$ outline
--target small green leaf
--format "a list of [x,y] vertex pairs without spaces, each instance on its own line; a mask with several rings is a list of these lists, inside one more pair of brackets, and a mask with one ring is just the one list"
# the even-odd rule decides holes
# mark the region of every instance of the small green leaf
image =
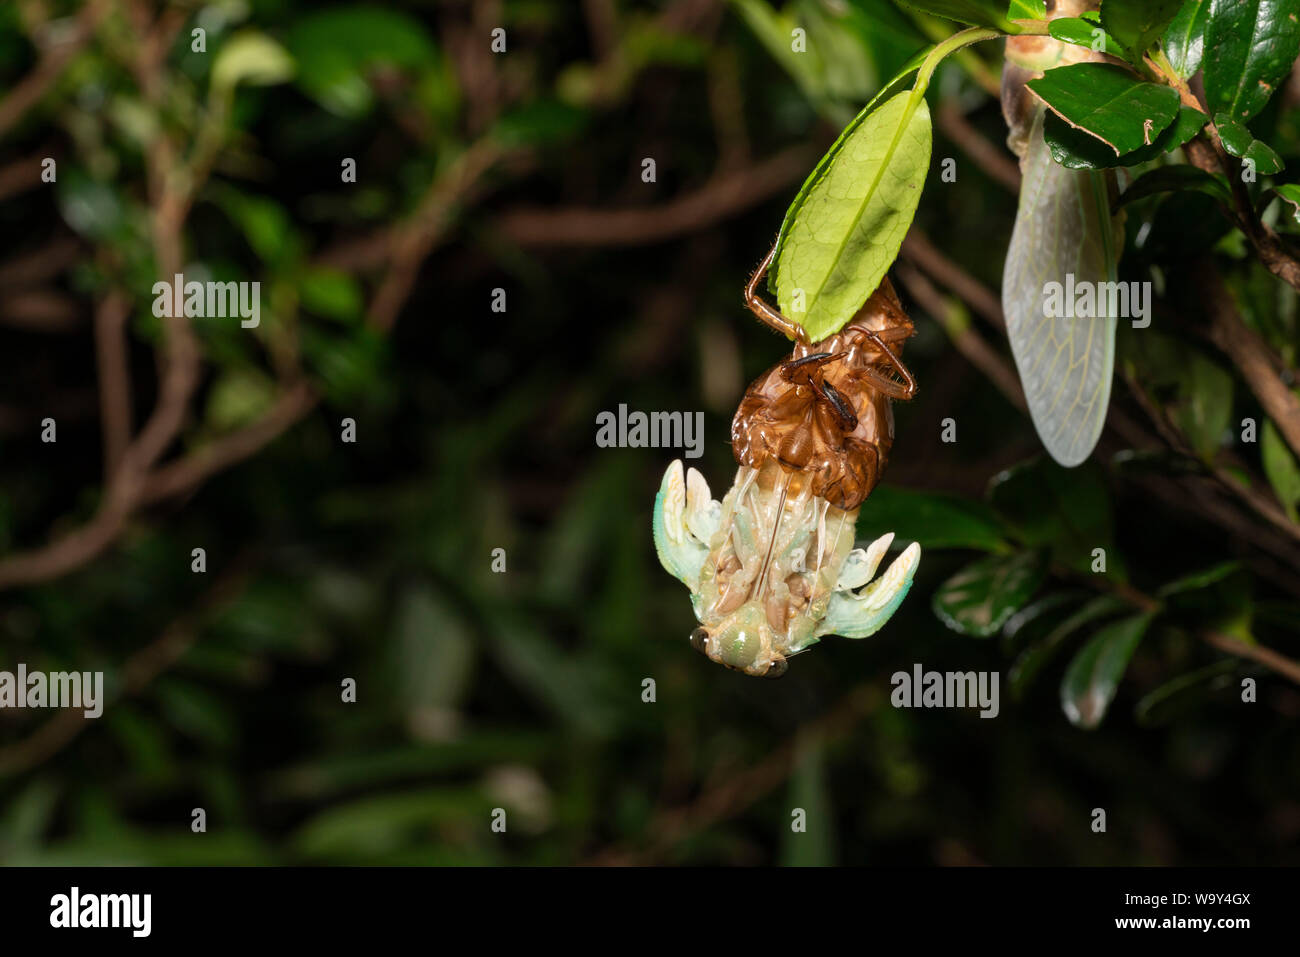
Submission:
[[874,539],[887,529],[894,532],[898,542],[918,542],[922,548],[969,548],[995,552],[1005,547],[999,524],[989,508],[983,502],[973,502],[954,496],[883,485],[877,487],[861,506],[857,526],[860,538]]
[[304,307],[312,313],[347,323],[360,319],[364,304],[364,297],[360,286],[355,277],[345,271],[315,266],[305,271],[299,280],[299,293]]
[[1209,117],[1194,108],[1180,107],[1174,122],[1161,131],[1151,144],[1119,156],[1106,144],[1085,132],[1072,127],[1053,112],[1048,114],[1045,124],[1044,136],[1055,162],[1069,169],[1100,169],[1118,167],[1132,167],[1145,163],[1186,143],[1205,125]]
[[1300,184],[1283,184],[1272,188],[1281,200],[1290,205],[1293,218],[1300,223]]
[[1226,659],[1180,676],[1158,687],[1140,699],[1135,708],[1135,716],[1139,724],[1145,727],[1155,727],[1167,724],[1171,721],[1186,714],[1215,693],[1223,691],[1232,684],[1232,677],[1238,669],[1240,663],[1235,659]]
[[1012,615],[1027,603],[1042,583],[1047,573],[1046,553],[1035,550],[1028,550],[1009,556],[988,556],[968,566],[941,585],[933,597],[932,607],[936,615],[950,628],[960,633],[977,637],[988,637],[996,633]]
[[1104,627],[1078,652],[1065,672],[1060,689],[1062,709],[1072,724],[1087,729],[1093,729],[1099,725],[1116,693],[1119,683],[1153,616],[1148,613],[1127,618]]
[[897,0],[899,5],[923,13],[974,26],[985,26],[1005,31],[1011,27],[1001,12],[1001,5],[993,0]]
[[1252,616],[1251,581],[1249,575],[1238,561],[1228,561],[1186,576],[1165,585],[1157,593],[1167,617],[1188,627],[1217,629],[1249,641]]
[[1140,62],[1148,48],[1166,29],[1179,12],[1183,0],[1106,0],[1102,3],[1100,12],[1102,26],[1127,50],[1135,62]]
[[1178,164],[1156,168],[1141,175],[1122,193],[1116,204],[1116,209],[1156,193],[1193,190],[1201,192],[1227,203],[1231,203],[1231,194],[1228,186],[1220,176],[1214,175],[1191,165]]
[[264,34],[250,30],[238,33],[225,41],[217,52],[212,68],[211,83],[215,90],[230,90],[240,83],[262,86],[279,84],[290,79],[294,73],[294,60],[284,48]]
[[1017,20],[1039,20],[1046,19],[1046,0],[1010,0],[1009,7],[1007,14],[1008,19]]
[[1181,78],[1188,79],[1195,74],[1201,65],[1204,43],[1204,30],[1209,10],[1209,0],[1187,0],[1168,27],[1162,40],[1162,46],[1170,64]]
[[1103,595],[1091,600],[1055,626],[1043,639],[1028,646],[1016,659],[1007,676],[1008,686],[1016,700],[1022,699],[1029,687],[1045,665],[1057,655],[1069,637],[1086,625],[1117,614],[1129,608],[1127,603],[1113,596]]
[[854,121],[802,188],[783,224],[774,265],[774,281],[781,312],[802,325],[812,340],[819,340],[840,330],[876,289],[895,258],[918,205],[930,161],[931,128],[929,111],[924,99],[905,92],[897,94],[871,113]]
[[1212,113],[1224,112],[1241,123],[1258,114],[1290,71],[1300,52],[1300,5],[1294,0],[1211,0],[1204,35],[1204,81],[1207,101]]
[[1028,82],[1028,88],[1069,124],[1083,130],[1107,144],[1118,156],[1148,145],[1174,120],[1179,108],[1179,94],[1171,88],[1139,80],[1126,70],[1109,64],[1081,63],[1047,71],[1042,77]]
[[1275,151],[1262,141],[1255,139],[1245,125],[1234,120],[1226,113],[1217,113],[1214,119],[1225,149],[1229,153],[1253,164],[1257,172],[1265,175],[1280,172],[1284,165]]
[[1300,522],[1300,467],[1272,420],[1266,420],[1261,431],[1261,456],[1265,474],[1292,522]]
[[[1063,42],[1120,57],[1124,56],[1125,51],[1123,46],[1100,26],[1092,21],[1077,17],[1062,17],[1051,20],[1049,24],[1049,32],[1052,37]],[[1102,42],[1100,47],[1095,46],[1098,37]]]
[[353,118],[365,115],[373,107],[374,97],[369,80],[369,71],[376,66],[394,66],[407,69],[426,67],[438,60],[438,52],[420,21],[400,11],[371,6],[328,7],[297,19],[287,38],[288,47],[298,62],[297,84],[324,107],[337,115]]

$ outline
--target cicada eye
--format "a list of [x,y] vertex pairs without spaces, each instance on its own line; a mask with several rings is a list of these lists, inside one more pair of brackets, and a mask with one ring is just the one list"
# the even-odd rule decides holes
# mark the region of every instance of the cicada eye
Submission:
[[699,627],[692,631],[690,638],[690,643],[693,648],[702,654],[707,655],[707,649],[708,633],[706,629]]
[[775,679],[784,676],[788,670],[788,661],[784,658],[780,658],[773,661],[763,676],[767,678]]

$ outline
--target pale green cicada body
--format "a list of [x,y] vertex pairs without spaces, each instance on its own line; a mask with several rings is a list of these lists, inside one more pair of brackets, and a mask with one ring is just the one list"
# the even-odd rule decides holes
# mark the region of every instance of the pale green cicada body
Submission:
[[699,627],[691,633],[691,645],[717,663],[753,676],[778,677],[786,672],[788,659],[831,633],[858,639],[876,633],[893,614],[909,590],[920,555],[919,545],[911,544],[877,581],[871,581],[894,536],[889,532],[864,549],[853,547],[858,509],[844,510],[813,494],[808,477],[770,462],[759,468],[741,467],[722,503],[712,499],[705,478],[693,468],[684,474],[682,463],[674,460],[666,472],[655,503],[653,528],[656,550],[664,568],[688,586]]

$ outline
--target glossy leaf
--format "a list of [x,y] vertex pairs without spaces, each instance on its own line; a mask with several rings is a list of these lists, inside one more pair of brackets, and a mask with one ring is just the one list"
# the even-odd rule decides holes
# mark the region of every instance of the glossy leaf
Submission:
[[1282,184],[1274,187],[1274,191],[1283,202],[1289,206],[1289,210],[1295,221],[1300,222],[1300,184]]
[[1149,613],[1130,617],[1102,628],[1076,655],[1065,672],[1061,686],[1061,708],[1073,725],[1092,730],[1099,725],[1115,695],[1128,664],[1146,632],[1152,618]]
[[1014,662],[1008,673],[1008,686],[1016,700],[1021,699],[1042,669],[1059,653],[1067,640],[1085,626],[1106,618],[1116,615],[1128,607],[1126,603],[1114,596],[1102,595],[1093,599],[1060,622],[1041,640],[1027,646]]
[[1069,169],[1098,169],[1136,166],[1150,161],[1186,143],[1204,126],[1208,119],[1206,115],[1191,107],[1180,107],[1174,122],[1161,131],[1151,144],[1119,156],[1107,145],[1084,131],[1072,127],[1053,112],[1046,118],[1044,135],[1054,160]]
[[1139,724],[1145,727],[1161,726],[1189,712],[1215,694],[1224,691],[1233,684],[1233,678],[1240,665],[1235,658],[1214,663],[1166,682],[1140,699],[1135,707],[1135,716]]
[[887,530],[895,533],[897,543],[904,544],[915,541],[923,548],[966,548],[994,551],[1006,547],[999,524],[987,505],[954,496],[883,485],[877,487],[861,506],[857,525],[859,538],[872,540]]
[[932,598],[932,608],[941,621],[950,628],[963,634],[985,638],[996,633],[1012,615],[1029,601],[1042,583],[1047,573],[1046,555],[1042,551],[1030,550],[1007,556],[989,556],[968,566],[941,585]]
[[1105,173],[1067,170],[1054,162],[1043,137],[1044,116],[1040,109],[1031,130],[1015,224],[1004,265],[1002,298],[1011,348],[1037,433],[1051,456],[1066,467],[1079,464],[1091,453],[1103,426],[1110,396],[1116,317],[1082,319],[1053,314],[1046,294],[1050,283],[1067,284],[1068,278],[1095,283],[1115,281],[1118,254]]
[[1300,52],[1300,0],[1211,0],[1205,30],[1203,67],[1206,101],[1213,113],[1224,112],[1241,123],[1258,114],[1290,71]]
[[1255,139],[1248,129],[1241,123],[1234,121],[1227,113],[1220,113],[1215,115],[1215,122],[1225,149],[1229,153],[1253,164],[1257,173],[1266,175],[1280,172],[1284,164],[1275,151],[1262,141]]
[[780,311],[802,325],[814,342],[834,333],[850,320],[879,284],[895,258],[918,205],[929,165],[931,146],[930,114],[924,99],[905,92],[897,94],[850,128],[815,171],[794,203],[782,229],[775,264],[775,284]]
[[1002,10],[1003,5],[993,0],[897,0],[899,5],[919,12],[970,25],[992,27],[996,29],[1005,29],[1008,25]]
[[1110,146],[1117,156],[1148,145],[1174,120],[1179,108],[1179,95],[1172,88],[1142,81],[1123,68],[1101,63],[1080,63],[1047,71],[1041,78],[1029,81],[1028,88],[1051,109],[1071,125],[1083,130]]
[[1179,164],[1156,168],[1141,175],[1122,193],[1116,204],[1117,208],[1146,197],[1164,192],[1193,190],[1201,192],[1227,203],[1231,202],[1231,191],[1222,178],[1190,165]]
[[1046,19],[1046,0],[1010,0],[1007,17],[1013,20],[1020,19],[1037,20]]
[[1183,0],[1105,0],[1100,9],[1102,25],[1129,53],[1134,60],[1139,62],[1148,48],[1165,30],[1180,10]]
[[[1098,24],[1078,17],[1060,17],[1050,21],[1049,32],[1052,37],[1060,41],[1117,56],[1124,56],[1124,47]],[[1101,41],[1101,47],[1095,46],[1099,37]]]
[[1189,79],[1201,66],[1204,44],[1204,30],[1209,10],[1210,0],[1186,0],[1177,14],[1166,30],[1162,42],[1162,47],[1170,64],[1182,79]]

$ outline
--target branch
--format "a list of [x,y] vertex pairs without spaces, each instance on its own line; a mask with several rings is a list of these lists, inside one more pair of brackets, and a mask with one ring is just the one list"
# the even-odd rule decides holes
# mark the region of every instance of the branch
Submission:
[[559,246],[629,246],[649,244],[698,231],[764,201],[808,173],[816,159],[814,152],[804,147],[793,147],[744,168],[716,174],[703,187],[660,206],[626,209],[521,209],[504,214],[496,222],[497,229],[511,240],[524,245]]
[[89,0],[78,14],[73,29],[58,43],[42,50],[36,65],[30,74],[17,84],[0,102],[0,135],[5,134],[34,105],[39,101],[58,78],[69,62],[89,41],[108,9],[107,0]]
[[1213,262],[1206,259],[1197,264],[1195,270],[1210,317],[1209,338],[1236,366],[1268,415],[1272,419],[1294,453],[1300,456],[1300,401],[1277,373],[1280,361],[1262,338],[1245,324],[1229,291]]

